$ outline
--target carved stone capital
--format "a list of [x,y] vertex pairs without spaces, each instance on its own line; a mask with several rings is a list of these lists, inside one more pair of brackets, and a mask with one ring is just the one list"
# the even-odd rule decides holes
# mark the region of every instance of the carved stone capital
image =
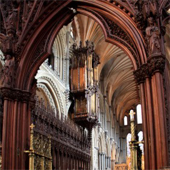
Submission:
[[22,102],[26,102],[30,100],[31,93],[30,92],[18,89],[14,89],[6,87],[2,87],[0,90],[1,93],[3,98],[6,99],[13,100],[17,100]]
[[163,74],[165,66],[165,56],[164,56],[160,54],[161,55],[156,55],[148,58],[148,62],[150,75],[152,75],[157,72],[161,72],[159,73]]
[[134,75],[136,80],[138,84],[143,83],[148,76],[149,78],[149,67],[147,63],[145,64],[144,64],[138,69],[134,71]]

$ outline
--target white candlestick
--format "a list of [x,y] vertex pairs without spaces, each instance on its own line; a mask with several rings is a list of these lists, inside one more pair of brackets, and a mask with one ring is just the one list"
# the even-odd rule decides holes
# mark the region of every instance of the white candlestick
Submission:
[[133,121],[134,121],[134,117],[135,113],[133,110],[130,110],[130,120]]

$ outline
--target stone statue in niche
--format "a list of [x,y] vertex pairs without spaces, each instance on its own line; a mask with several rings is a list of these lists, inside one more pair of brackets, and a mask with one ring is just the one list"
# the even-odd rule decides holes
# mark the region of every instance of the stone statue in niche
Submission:
[[6,87],[13,87],[13,83],[15,70],[15,61],[14,57],[10,56],[12,55],[7,54],[6,56],[5,65],[4,63],[4,68],[2,70],[2,75],[0,83],[1,81],[1,86]]
[[148,20],[148,27],[146,29],[146,36],[148,45],[149,55],[150,56],[157,54],[160,54],[161,53],[160,38],[160,31],[159,29],[155,24],[152,17],[149,17]]
[[6,24],[8,32],[9,32],[8,34],[12,33],[11,32],[12,31],[16,31],[17,23],[18,9],[19,8],[13,8],[12,10],[8,12],[8,16]]

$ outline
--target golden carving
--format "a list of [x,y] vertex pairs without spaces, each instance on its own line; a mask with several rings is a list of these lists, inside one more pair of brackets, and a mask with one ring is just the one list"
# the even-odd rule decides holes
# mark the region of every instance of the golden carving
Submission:
[[136,137],[135,133],[136,127],[134,118],[135,112],[134,113],[132,109],[130,112],[131,126],[131,141],[129,143],[131,151],[131,170],[137,170],[138,166],[137,168],[137,147],[139,143],[143,143],[143,141],[138,142],[136,139]]
[[25,153],[29,153],[29,170],[52,170],[52,165],[51,148],[51,137],[47,137],[47,136],[41,134],[35,130],[34,129],[35,126],[32,124],[31,123],[30,130],[30,147],[29,151],[25,151]]

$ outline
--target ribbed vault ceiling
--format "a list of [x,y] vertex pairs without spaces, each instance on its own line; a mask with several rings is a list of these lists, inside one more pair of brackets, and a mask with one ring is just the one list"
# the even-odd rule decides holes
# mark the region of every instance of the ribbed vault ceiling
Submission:
[[103,32],[98,23],[97,23],[92,19],[83,15],[79,14],[74,18],[73,25],[73,30],[75,38],[78,44],[80,39],[84,45],[86,40],[92,41],[94,43],[96,52],[100,57],[99,73],[100,77],[100,89],[103,94],[107,96],[107,101],[110,107],[111,106],[113,111],[116,115],[118,120],[121,121],[123,117],[131,107],[139,103],[138,88],[135,82],[133,74],[133,66],[131,61],[129,57],[125,54],[123,50],[116,46],[107,42],[106,44]]

